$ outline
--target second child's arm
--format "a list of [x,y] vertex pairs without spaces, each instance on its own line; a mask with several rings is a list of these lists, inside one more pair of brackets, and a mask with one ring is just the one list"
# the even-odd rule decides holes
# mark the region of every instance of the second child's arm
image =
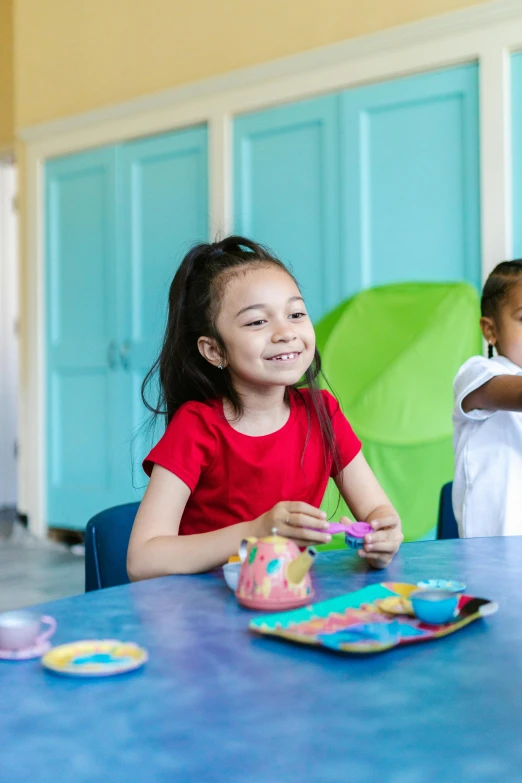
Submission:
[[236,553],[242,540],[251,536],[260,537],[270,534],[273,528],[277,528],[279,534],[291,537],[300,545],[324,543],[330,540],[330,536],[317,530],[327,528],[326,515],[322,511],[302,502],[281,502],[255,520],[242,522],[217,530],[200,534],[178,535],[181,518],[190,494],[190,488],[174,474],[155,464],[146,492],[138,510],[130,539],[127,558],[128,577],[133,581],[174,574],[185,574],[203,572],[219,566],[226,562],[231,555]]
[[522,411],[522,376],[514,375],[502,375],[492,378],[466,396],[462,403],[462,409],[466,414],[473,410],[488,410],[493,411],[497,410],[510,411]]

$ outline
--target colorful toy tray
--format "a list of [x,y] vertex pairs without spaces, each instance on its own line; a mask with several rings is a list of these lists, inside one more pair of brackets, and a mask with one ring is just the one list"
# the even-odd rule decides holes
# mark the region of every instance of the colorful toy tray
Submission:
[[318,646],[344,653],[376,653],[410,643],[427,641],[453,633],[473,621],[494,613],[498,610],[498,605],[488,600],[464,595],[458,596],[458,605],[455,618],[451,622],[441,625],[428,625],[414,616],[408,596],[419,588],[415,585],[399,583],[383,583],[366,587],[358,591],[296,610],[259,617],[251,621],[249,626],[252,631],[262,634],[275,636],[299,643]]

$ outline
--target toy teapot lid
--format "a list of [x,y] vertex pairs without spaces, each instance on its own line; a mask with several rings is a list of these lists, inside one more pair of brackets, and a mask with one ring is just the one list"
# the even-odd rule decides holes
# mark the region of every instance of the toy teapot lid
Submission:
[[248,549],[249,545],[269,544],[278,546],[279,547],[284,547],[288,546],[292,547],[296,546],[291,540],[285,537],[278,535],[277,528],[273,527],[271,535],[262,538],[252,537],[248,537],[242,541],[239,550],[239,558],[242,563],[245,560],[248,553]]

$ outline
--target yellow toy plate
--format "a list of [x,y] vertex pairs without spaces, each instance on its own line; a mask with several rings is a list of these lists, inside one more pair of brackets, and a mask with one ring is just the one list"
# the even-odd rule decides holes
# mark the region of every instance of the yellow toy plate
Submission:
[[140,667],[148,660],[148,654],[146,650],[133,643],[128,643],[115,640],[86,640],[71,643],[52,648],[42,659],[42,665],[49,670],[57,674],[76,677],[90,677],[109,676],[128,672]]

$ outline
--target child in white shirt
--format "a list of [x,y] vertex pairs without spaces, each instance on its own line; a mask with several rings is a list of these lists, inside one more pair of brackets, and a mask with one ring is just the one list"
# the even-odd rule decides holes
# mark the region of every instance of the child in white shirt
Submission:
[[488,359],[481,356],[472,357],[460,368],[454,383],[455,404],[453,416],[454,429],[455,473],[453,488],[453,505],[461,537],[508,535],[522,535],[522,260],[500,263],[489,276],[482,293],[480,326],[488,345]]

